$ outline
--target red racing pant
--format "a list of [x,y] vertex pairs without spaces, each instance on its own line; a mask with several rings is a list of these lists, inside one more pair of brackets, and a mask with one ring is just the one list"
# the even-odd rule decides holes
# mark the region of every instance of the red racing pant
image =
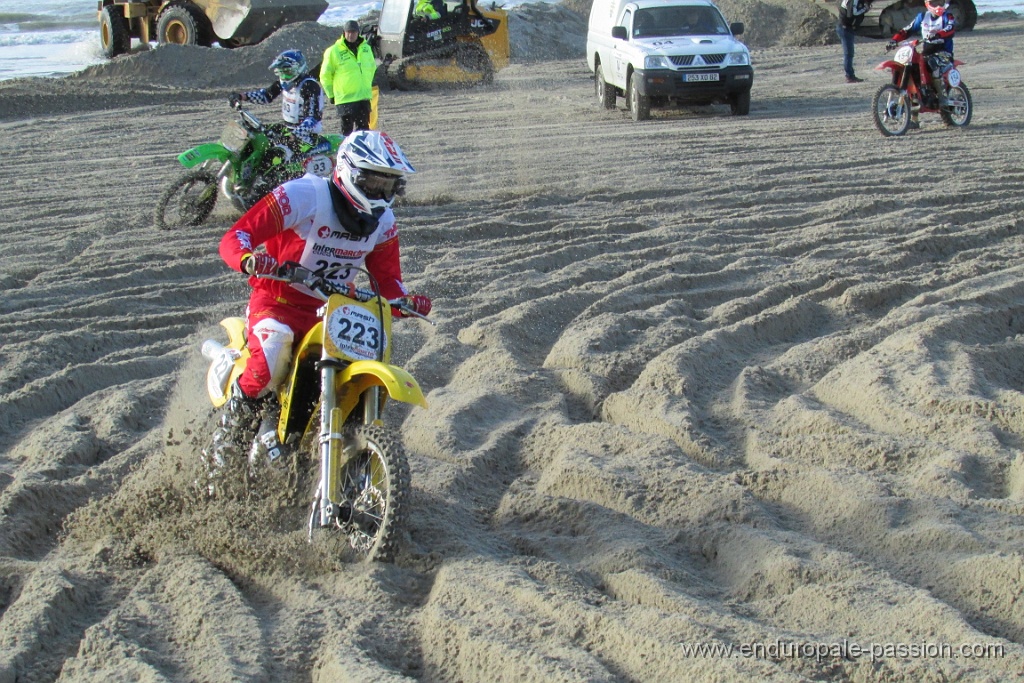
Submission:
[[316,310],[290,304],[258,289],[254,289],[250,297],[246,318],[247,344],[250,354],[245,368],[238,380],[239,386],[248,397],[255,398],[275,388],[285,379],[292,358],[292,347],[296,339],[300,339],[320,321]]

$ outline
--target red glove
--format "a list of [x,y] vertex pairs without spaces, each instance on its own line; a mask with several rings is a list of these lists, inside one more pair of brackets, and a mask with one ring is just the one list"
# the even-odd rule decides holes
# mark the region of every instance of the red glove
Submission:
[[432,308],[432,302],[426,295],[412,295],[404,297],[405,302],[418,314],[424,316],[428,315]]
[[242,258],[242,268],[244,272],[254,276],[263,275],[271,275],[276,273],[278,265],[276,259],[272,256],[264,252],[246,254]]

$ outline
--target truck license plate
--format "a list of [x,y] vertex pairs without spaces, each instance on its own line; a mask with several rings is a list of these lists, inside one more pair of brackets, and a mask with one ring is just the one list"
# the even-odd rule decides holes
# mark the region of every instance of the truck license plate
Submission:
[[719,81],[719,73],[691,73],[689,74],[684,74],[683,77],[684,82],[708,82]]

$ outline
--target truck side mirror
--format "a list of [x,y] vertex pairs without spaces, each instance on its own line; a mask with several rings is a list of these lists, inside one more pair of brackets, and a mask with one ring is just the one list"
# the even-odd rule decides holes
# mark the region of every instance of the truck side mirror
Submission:
[[730,24],[730,30],[734,36],[741,35],[744,31],[744,26],[743,22],[734,22]]
[[612,36],[614,39],[625,40],[627,39],[627,31],[626,27],[622,26],[613,26],[612,29]]

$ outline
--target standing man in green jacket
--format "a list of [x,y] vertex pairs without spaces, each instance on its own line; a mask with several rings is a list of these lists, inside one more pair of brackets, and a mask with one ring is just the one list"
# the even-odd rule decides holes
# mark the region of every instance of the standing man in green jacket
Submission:
[[360,36],[358,22],[350,20],[344,23],[342,37],[325,51],[320,73],[320,81],[329,100],[336,105],[341,124],[341,133],[345,137],[354,130],[368,130],[371,108],[372,86],[376,69],[376,63],[370,45]]

